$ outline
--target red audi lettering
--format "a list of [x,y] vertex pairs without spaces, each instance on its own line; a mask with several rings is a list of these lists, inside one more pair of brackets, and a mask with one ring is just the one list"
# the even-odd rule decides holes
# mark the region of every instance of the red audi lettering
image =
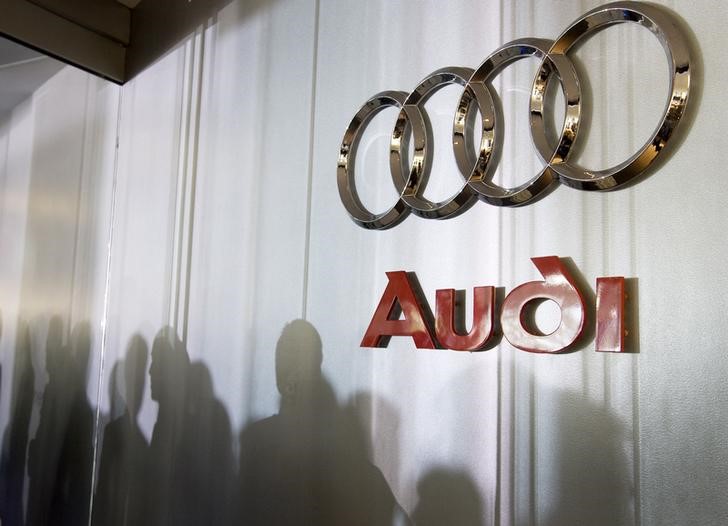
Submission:
[[[465,328],[464,310],[454,289],[441,289],[436,291],[436,316],[433,327],[430,307],[422,295],[413,276],[403,271],[387,272],[388,283],[361,343],[361,347],[386,347],[391,336],[404,336],[412,338],[417,348],[430,349],[441,347],[457,351],[474,351],[484,349],[489,342],[495,343],[496,311],[495,287],[491,286],[475,287],[473,293],[473,323],[469,331]],[[532,262],[543,276],[545,280],[525,283],[512,290],[503,301],[500,319],[503,336],[516,348],[532,353],[559,353],[568,350],[581,336],[586,323],[587,311],[584,298],[568,268],[561,259],[555,256],[532,258]],[[596,352],[625,352],[625,305],[626,299],[625,279],[621,277],[599,277],[596,283]],[[542,334],[531,317],[533,310],[529,308],[543,300],[551,300],[559,306],[561,317],[558,327],[549,334]]]
[[[422,307],[417,300],[414,289],[406,272],[402,271],[386,272],[389,281],[361,343],[361,347],[386,347],[391,336],[411,336],[417,348],[432,349],[436,348],[434,338]],[[403,319],[399,319],[400,314],[404,315]]]
[[[501,316],[501,324],[504,336],[514,346],[524,351],[538,353],[554,353],[563,352],[578,339],[584,328],[586,310],[584,300],[572,277],[560,259],[555,256],[530,258],[543,277],[545,281],[533,281],[519,286],[509,293],[504,301]],[[561,313],[561,320],[557,329],[550,334],[545,335],[532,333],[525,324],[524,309],[529,303],[543,299],[555,301],[559,306]]]
[[624,314],[625,292],[625,281],[623,277],[601,277],[597,279],[596,304],[596,352],[624,352],[624,341],[625,331]]
[[473,323],[470,332],[462,334],[456,326],[464,324],[464,320],[456,320],[456,294],[454,289],[442,289],[436,291],[436,319],[435,323],[437,340],[444,347],[452,350],[463,351],[471,351],[482,349],[494,333],[495,307],[495,288],[491,286],[474,288],[473,305]]

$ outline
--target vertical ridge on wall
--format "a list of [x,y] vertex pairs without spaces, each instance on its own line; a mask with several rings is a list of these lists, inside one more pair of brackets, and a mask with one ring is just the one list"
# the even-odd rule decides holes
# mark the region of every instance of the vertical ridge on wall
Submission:
[[632,359],[633,366],[632,389],[633,394],[632,399],[632,410],[633,414],[632,423],[632,434],[633,446],[632,450],[633,458],[633,464],[632,468],[633,474],[634,496],[634,516],[635,526],[641,526],[642,522],[641,473],[641,455],[640,424],[640,407],[639,394],[640,390],[639,379],[639,361],[637,356]]
[[191,269],[194,244],[195,207],[198,169],[198,155],[200,136],[200,127],[202,96],[202,88],[204,65],[205,25],[195,31],[195,51],[193,60],[196,67],[191,69],[191,106],[189,131],[191,138],[192,147],[188,150],[187,169],[190,173],[189,186],[186,192],[188,199],[188,225],[186,229],[186,251],[184,263],[185,272],[184,291],[184,309],[182,315],[182,323],[180,333],[183,342],[187,342],[190,305],[190,285],[192,273]]
[[99,459],[99,440],[101,424],[101,412],[105,373],[105,360],[107,352],[108,338],[109,295],[110,289],[112,265],[112,252],[114,233],[116,202],[116,192],[118,172],[121,121],[123,96],[123,90],[118,88],[115,134],[114,139],[114,152],[111,187],[109,221],[107,236],[106,259],[101,324],[101,338],[98,380],[95,404],[96,405],[94,427],[91,495],[89,499],[89,526],[93,519],[93,510],[95,493],[94,489],[97,483],[97,466]]
[[182,103],[180,110],[180,144],[178,162],[178,175],[174,235],[172,278],[170,306],[170,325],[175,328],[183,343],[187,342],[187,330],[189,310],[189,290],[194,220],[194,209],[197,171],[197,158],[199,135],[199,128],[204,49],[204,28],[197,28],[194,33],[185,43]]
[[313,171],[314,149],[315,143],[316,91],[318,71],[318,47],[320,20],[320,0],[315,0],[312,60],[311,91],[309,140],[307,181],[306,194],[306,210],[303,273],[302,280],[302,295],[301,318],[307,319],[308,294],[311,229],[311,212],[313,185]]
[[[498,364],[497,375],[498,389],[497,468],[496,477],[496,524],[500,526],[501,522],[508,524],[513,524],[515,513],[515,478],[513,473],[515,441],[514,424],[514,396],[515,392],[512,380],[514,376],[515,366],[512,360],[508,361],[508,384],[504,385],[506,380],[504,355],[499,352],[497,358]],[[498,220],[498,229],[497,244],[499,256],[497,277],[499,283],[504,283],[505,275],[504,268],[505,264],[504,243],[504,227],[505,223],[503,210],[499,208],[497,212]],[[504,42],[505,12],[504,0],[500,0],[499,5],[498,30],[498,42]],[[503,429],[507,425],[506,441],[503,440]],[[508,396],[504,399],[503,392],[507,389]],[[504,456],[506,460],[504,470]],[[505,510],[502,503],[505,502]]]
[[[539,496],[539,464],[540,452],[539,447],[540,443],[539,436],[539,392],[536,375],[536,355],[529,353],[527,357],[529,364],[529,438],[530,442],[529,446],[530,508],[530,524],[538,524],[541,507]],[[540,226],[536,220],[539,209],[535,206],[529,206],[527,210],[529,241],[530,248],[529,253],[535,256],[540,254],[541,247],[537,247],[537,233]],[[535,0],[528,0],[528,8],[524,9],[525,19],[523,30],[526,34],[534,35],[542,30],[535,27]],[[533,173],[541,167],[532,164]],[[519,166],[514,157],[513,167]]]
[[173,221],[170,283],[169,290],[170,295],[168,306],[169,310],[168,324],[175,328],[179,336],[179,314],[180,294],[185,293],[181,288],[181,284],[184,280],[182,264],[182,256],[186,240],[184,234],[184,224],[188,213],[186,196],[187,192],[187,154],[189,137],[189,129],[192,100],[191,88],[194,65],[194,56],[195,40],[194,36],[185,40],[183,45],[184,49],[182,56],[182,85],[181,102],[179,110],[178,148],[176,162],[176,189]]
[[[251,173],[245,173],[251,181],[250,190],[255,197],[254,201],[248,204],[247,218],[250,232],[246,232],[248,253],[244,256],[250,266],[248,280],[243,289],[243,294],[247,295],[246,312],[250,329],[248,333],[249,350],[254,351],[261,343],[262,339],[259,331],[252,329],[259,324],[259,313],[256,307],[262,295],[258,285],[261,274],[265,272],[265,261],[260,257],[263,240],[262,230],[265,219],[260,199],[266,187],[260,179]],[[252,84],[251,89],[256,104],[252,111],[251,125],[254,129],[251,142],[252,156],[251,166],[262,171],[265,164],[266,152],[265,139],[271,128],[271,123],[267,117],[265,109],[269,95],[261,85]],[[274,59],[268,35],[273,31],[273,21],[270,13],[265,13],[256,21],[255,30],[256,45],[263,49],[257,53],[255,65],[255,77],[270,82]],[[256,372],[264,367],[267,357],[261,357],[259,352],[248,352],[249,382],[247,397],[252,409],[252,403],[261,390],[260,386],[266,383]]]
[[[637,353],[630,357],[632,376],[630,380],[631,389],[632,413],[631,417],[632,435],[632,477],[634,497],[633,514],[635,526],[642,526],[641,481],[641,467],[640,414],[639,359],[639,334],[638,327],[628,327],[632,332],[632,351]],[[627,202],[626,206],[628,215],[633,220],[629,222],[628,234],[629,244],[628,253],[629,263],[627,267],[629,271],[629,278],[636,280],[638,269],[638,254],[639,242],[637,234],[635,192],[630,192],[627,197]],[[631,82],[627,99],[629,120],[628,132],[628,143],[635,146],[638,142],[635,136],[636,114],[638,103],[638,90],[635,82]],[[627,65],[629,78],[635,78],[636,64],[630,60]],[[642,41],[646,35],[641,34],[637,40],[631,32],[629,44],[633,45],[635,40]],[[626,298],[633,306],[638,305],[639,295],[635,298]],[[633,319],[638,323],[636,314]],[[637,284],[635,280],[635,290],[637,290]]]

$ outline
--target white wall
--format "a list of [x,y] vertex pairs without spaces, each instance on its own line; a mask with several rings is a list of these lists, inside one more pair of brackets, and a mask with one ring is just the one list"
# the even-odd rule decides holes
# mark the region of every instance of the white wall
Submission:
[[[300,453],[332,479],[313,500],[328,510],[334,500],[353,514],[346,472],[365,450],[406,515],[422,524],[721,524],[727,521],[728,461],[724,348],[728,283],[720,267],[727,254],[721,171],[728,159],[720,144],[726,74],[721,55],[728,8],[718,1],[660,1],[692,30],[695,72],[684,140],[663,165],[637,186],[611,193],[588,193],[562,187],[534,205],[505,210],[480,203],[458,218],[438,222],[411,217],[391,231],[365,231],[349,220],[337,193],[334,165],[344,128],[366,98],[384,89],[411,90],[425,75],[448,64],[474,67],[501,45],[520,36],[555,38],[569,23],[600,2],[350,1],[233,2],[161,60],[120,89],[66,67],[0,126],[0,280],[2,303],[0,428],[10,436],[19,389],[18,318],[30,323],[35,383],[29,439],[43,427],[46,337],[51,316],[60,315],[66,335],[81,320],[90,323],[92,342],[86,395],[96,414],[95,455],[98,484],[105,424],[123,412],[114,390],[127,398],[120,369],[135,334],[150,352],[160,328],[172,325],[191,359],[209,372],[220,417],[200,418],[193,433],[209,448],[239,454],[238,433],[246,441],[268,436],[261,419],[279,412],[275,348],[285,324],[304,317],[321,334],[324,376],[337,398],[332,420],[266,421],[289,434],[271,433],[268,448],[282,458],[303,443]],[[415,271],[432,305],[435,289],[496,285],[508,289],[539,276],[528,258],[547,254],[570,258],[592,288],[598,276],[621,275],[638,280],[639,354],[595,354],[591,342],[578,352],[555,356],[522,353],[505,342],[480,354],[415,350],[411,340],[395,337],[386,350],[358,347],[391,270]],[[666,95],[666,58],[654,36],[642,28],[622,25],[598,34],[575,52],[591,102],[585,110],[591,122],[579,162],[596,169],[618,163],[641,145],[657,123]],[[494,83],[501,97],[508,127],[498,179],[507,183],[525,180],[539,168],[526,123],[528,97],[536,61],[522,61],[504,71]],[[387,141],[395,112],[384,112],[361,143],[358,167],[364,202],[384,209],[395,197],[386,167]],[[443,198],[457,187],[459,176],[449,147],[449,124],[459,90],[450,87],[427,103],[437,143],[430,196]],[[145,440],[154,442],[159,405],[145,373],[136,383],[144,391],[137,423]],[[356,482],[357,497],[373,507],[389,499],[369,464],[353,464],[369,475]],[[296,491],[276,486],[287,466],[261,462],[272,480],[270,502]],[[200,481],[215,480],[214,463],[187,462]],[[230,480],[224,488],[227,503],[246,499]],[[164,466],[173,473],[180,460],[168,451]],[[213,431],[223,421],[227,438]],[[174,430],[165,444],[177,448]]]

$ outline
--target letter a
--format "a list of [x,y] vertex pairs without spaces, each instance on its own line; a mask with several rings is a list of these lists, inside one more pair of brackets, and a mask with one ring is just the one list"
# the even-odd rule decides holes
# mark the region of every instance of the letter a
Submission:
[[[389,281],[361,343],[361,347],[386,347],[391,336],[411,336],[417,348],[430,349],[436,348],[431,330],[427,322],[423,308],[418,301],[412,285],[406,272],[402,271],[386,272]],[[398,319],[401,310],[404,319]]]

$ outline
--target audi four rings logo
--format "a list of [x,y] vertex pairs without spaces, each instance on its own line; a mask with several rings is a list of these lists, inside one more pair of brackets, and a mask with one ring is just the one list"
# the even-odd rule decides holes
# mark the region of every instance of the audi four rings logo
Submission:
[[[559,183],[582,190],[610,190],[619,188],[633,180],[650,166],[664,149],[685,111],[690,88],[690,57],[686,40],[674,20],[660,8],[635,2],[617,2],[596,8],[575,21],[554,41],[532,38],[519,39],[506,44],[485,59],[476,70],[463,67],[445,67],[430,74],[409,94],[397,91],[385,91],[372,96],[355,115],[344,134],[338,159],[337,182],[342,202],[355,223],[367,229],[387,229],[399,224],[411,212],[423,218],[446,219],[462,213],[480,199],[493,205],[511,207],[527,205],[542,197]],[[667,55],[671,71],[668,101],[658,126],[647,142],[627,160],[604,170],[588,170],[569,160],[569,155],[577,138],[581,118],[582,98],[577,72],[568,55],[575,45],[607,26],[626,22],[636,23],[650,30],[660,41]],[[536,149],[546,166],[527,182],[514,188],[506,188],[493,182],[498,156],[496,149],[503,129],[490,81],[507,66],[522,58],[534,56],[541,60],[533,85],[530,100],[530,132]],[[372,213],[361,203],[356,190],[354,168],[358,141],[372,117],[388,106],[400,108],[390,142],[390,173],[399,198],[391,209],[379,214]],[[457,166],[465,181],[460,191],[444,201],[434,202],[423,196],[429,175],[431,139],[424,104],[436,91],[449,84],[458,84],[464,88],[455,112],[452,141]],[[558,143],[554,145],[546,137],[544,93],[553,77],[559,80],[565,103],[565,116]],[[480,145],[476,154],[474,135],[467,125],[476,109],[480,114],[482,125]],[[406,164],[409,136],[413,143],[413,153],[409,168]]]

